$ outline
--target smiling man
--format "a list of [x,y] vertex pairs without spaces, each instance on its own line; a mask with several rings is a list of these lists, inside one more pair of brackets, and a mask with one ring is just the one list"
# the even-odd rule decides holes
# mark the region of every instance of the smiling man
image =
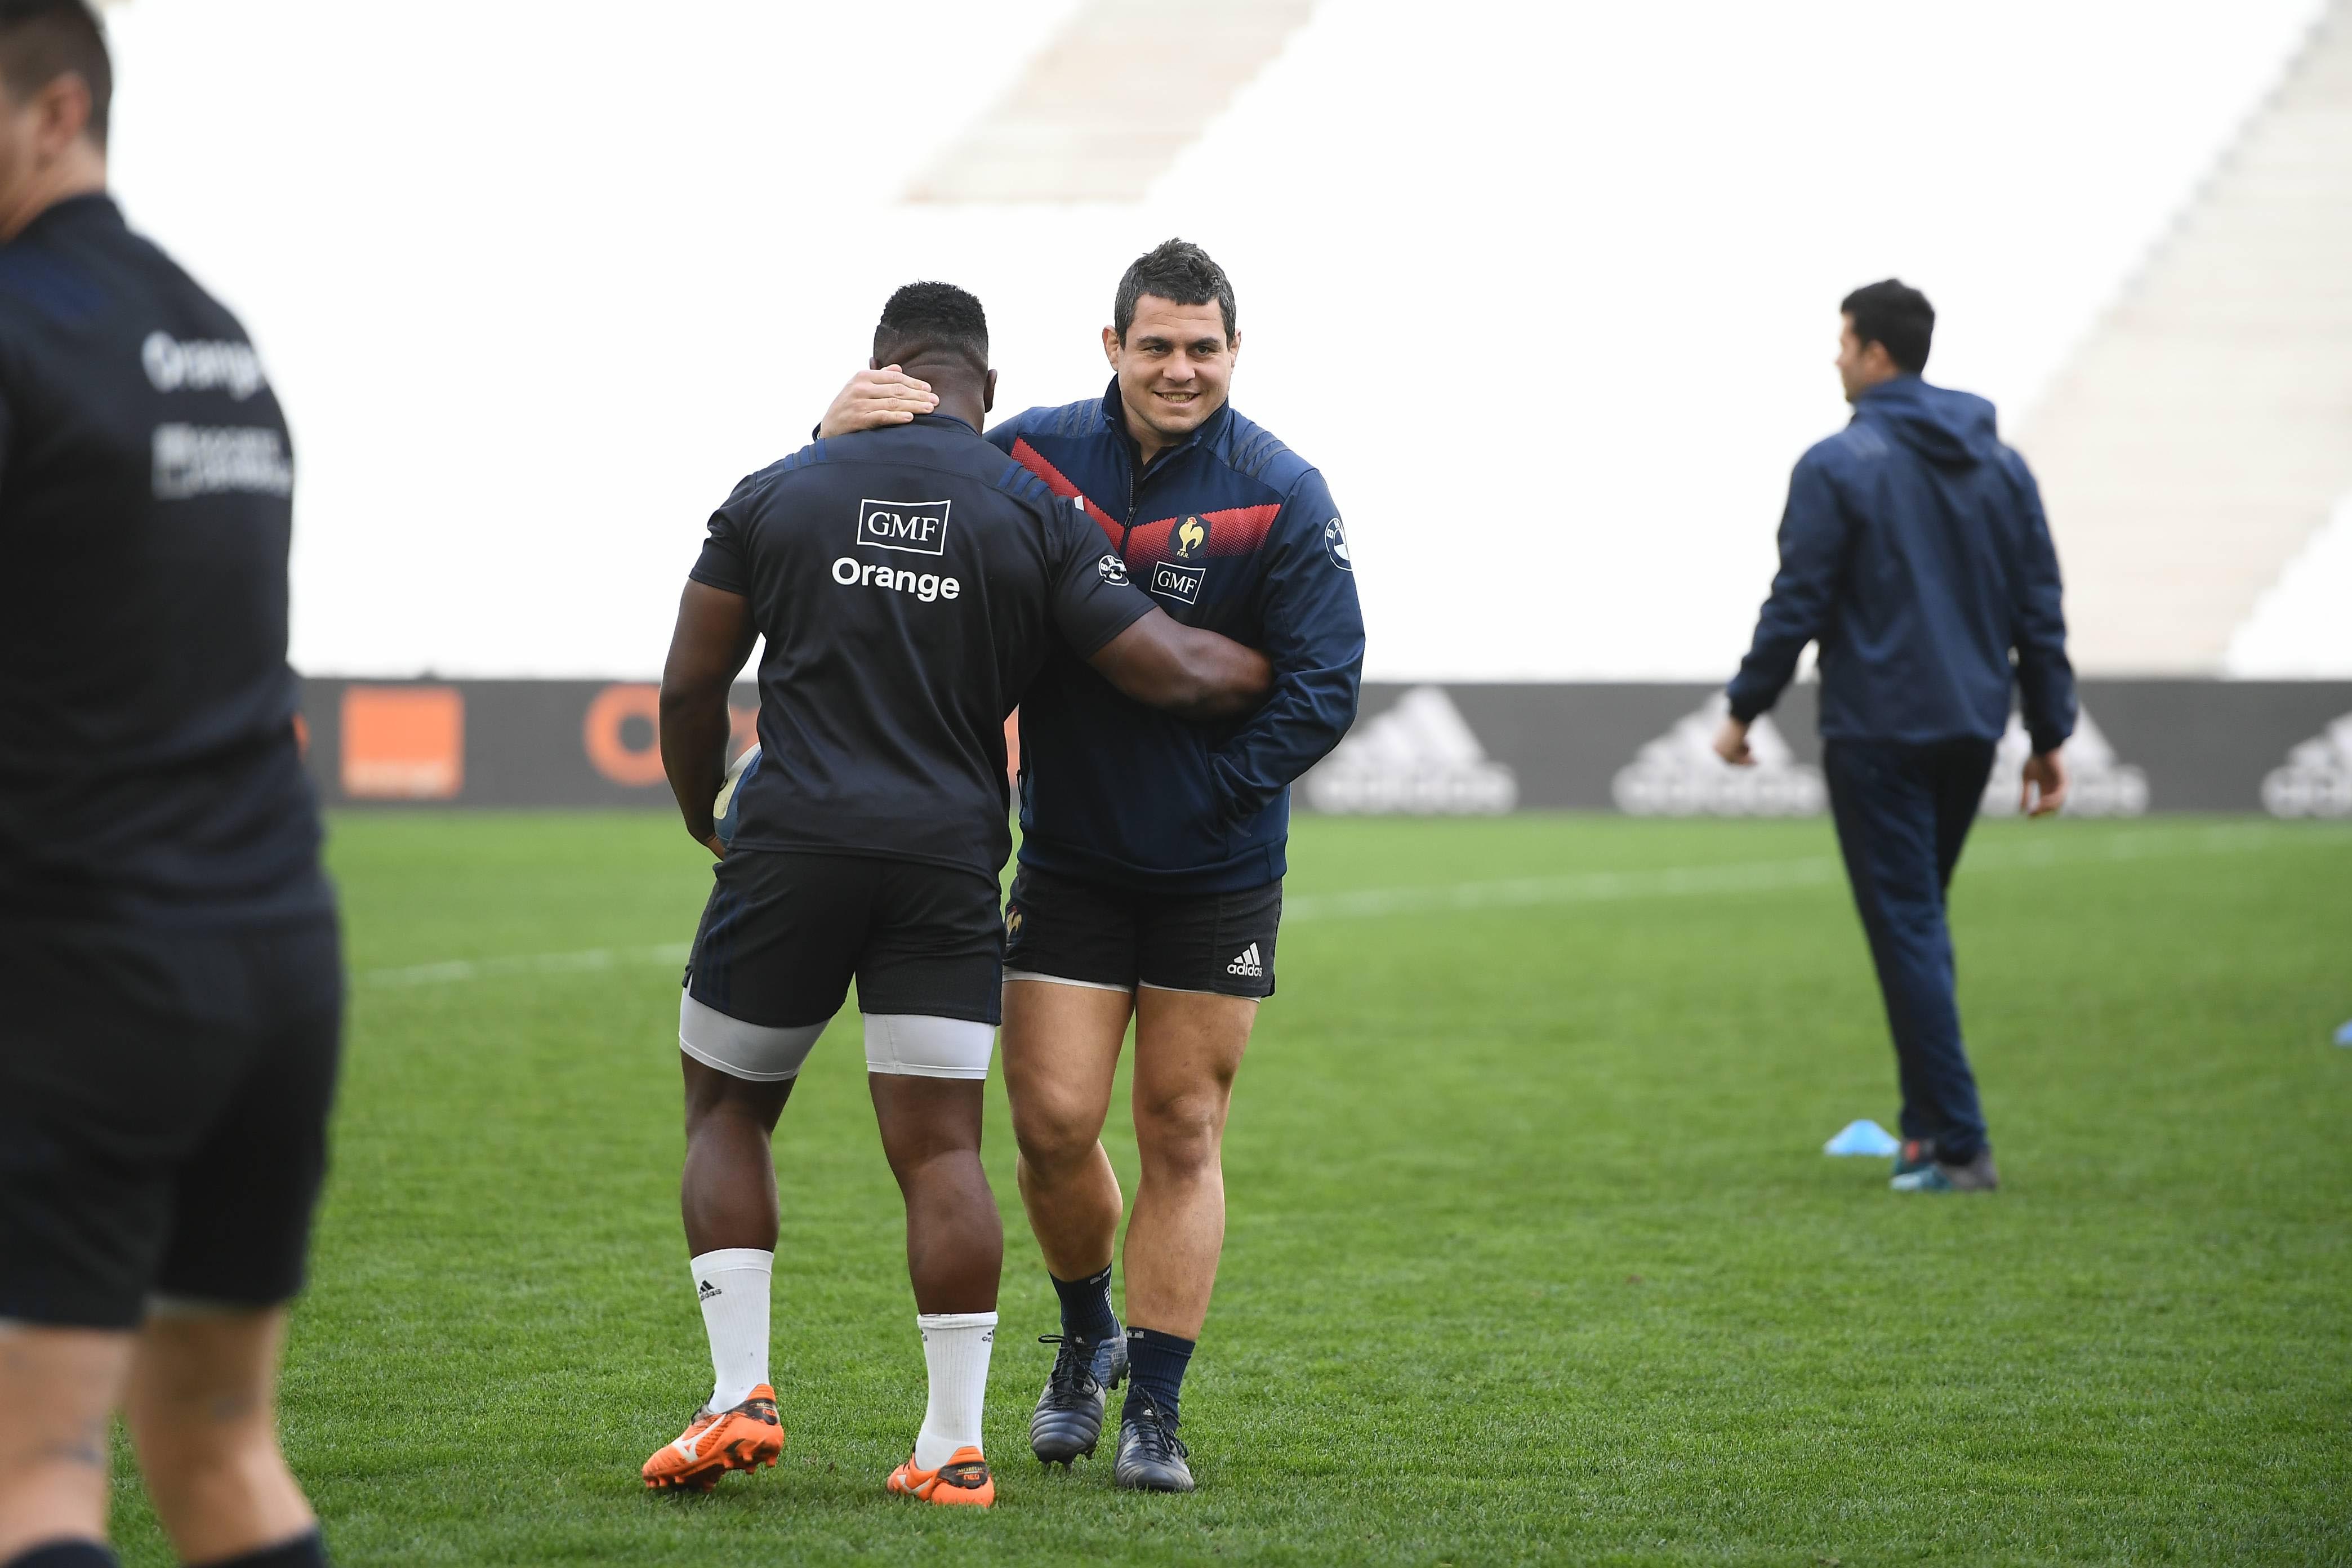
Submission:
[[[1227,401],[1241,342],[1230,280],[1200,247],[1171,239],[1134,262],[1120,281],[1103,344],[1114,378],[1101,397],[1023,413],[987,436],[1097,528],[1135,580],[1172,616],[1266,651],[1276,680],[1265,706],[1238,721],[1191,722],[1132,702],[1066,650],[1054,656],[1022,703],[1021,866],[1008,907],[1003,1046],[1024,1202],[1062,1304],[1058,1354],[1032,1421],[1032,1449],[1049,1464],[1094,1452],[1108,1392],[1132,1373],[1114,1465],[1117,1484],[1139,1490],[1192,1490],[1187,1447],[1176,1436],[1182,1380],[1208,1309],[1225,1226],[1221,1145],[1233,1084],[1262,1000],[1273,994],[1290,784],[1338,743],[1356,714],[1364,635],[1343,526],[1320,474]],[[1122,1335],[1108,1289],[1123,1196],[1099,1140],[1129,1019],[1137,1030],[1132,1102],[1141,1174],[1125,1247],[1129,1324]],[[932,408],[929,387],[887,370],[856,376],[825,416],[824,435],[906,421]]]

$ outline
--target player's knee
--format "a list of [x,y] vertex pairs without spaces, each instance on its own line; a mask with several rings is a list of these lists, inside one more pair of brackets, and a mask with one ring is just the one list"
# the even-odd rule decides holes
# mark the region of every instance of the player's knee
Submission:
[[1101,1118],[1088,1114],[1077,1105],[1041,1106],[1034,1104],[1016,1108],[1014,1121],[1015,1139],[1022,1160],[1031,1170],[1051,1177],[1081,1167],[1096,1157]]
[[1138,1101],[1135,1119],[1139,1155],[1148,1164],[1181,1173],[1213,1166],[1219,1159],[1227,1102],[1223,1092],[1196,1091]]

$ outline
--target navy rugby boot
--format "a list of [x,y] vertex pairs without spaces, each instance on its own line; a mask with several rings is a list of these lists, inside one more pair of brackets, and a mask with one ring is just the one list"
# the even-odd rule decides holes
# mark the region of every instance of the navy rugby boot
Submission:
[[1042,1463],[1069,1465],[1078,1457],[1094,1455],[1103,1421],[1108,1395],[1128,1374],[1128,1355],[1124,1331],[1115,1331],[1108,1340],[1091,1341],[1083,1336],[1061,1334],[1040,1336],[1040,1342],[1058,1346],[1054,1364],[1032,1417],[1030,1435],[1033,1452]]
[[1126,1489],[1183,1493],[1192,1492],[1196,1486],[1188,1464],[1189,1449],[1175,1434],[1176,1424],[1155,1401],[1139,1389],[1130,1393],[1118,1436],[1114,1471],[1114,1485]]

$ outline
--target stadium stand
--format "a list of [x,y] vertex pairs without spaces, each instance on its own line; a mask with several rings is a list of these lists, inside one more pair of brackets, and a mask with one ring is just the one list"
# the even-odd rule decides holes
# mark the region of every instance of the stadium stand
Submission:
[[[1034,58],[1009,97],[948,150],[909,191],[908,200],[928,203],[1135,201],[1276,54],[1313,9],[1313,0],[1200,0],[1177,7],[1145,0],[1091,0]],[[1133,106],[1147,100],[1154,112],[1139,117]],[[1186,84],[1181,93],[1165,90],[1171,81]]]
[[[2294,64],[2026,424],[2018,441],[2038,472],[2066,574],[2076,662],[2087,673],[2201,675],[2280,672],[2226,658],[2233,639],[2352,487],[2352,0],[2333,0]],[[2299,587],[2288,606],[2317,593],[2340,607],[2352,591],[2352,575],[2327,587]]]

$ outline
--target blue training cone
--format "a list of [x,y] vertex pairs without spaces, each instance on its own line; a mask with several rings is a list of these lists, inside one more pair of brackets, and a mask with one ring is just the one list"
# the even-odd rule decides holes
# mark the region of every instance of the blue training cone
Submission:
[[2352,1047],[2352,1021],[2347,1021],[2335,1033],[2334,1043],[2338,1047]]
[[1865,1119],[1852,1122],[1826,1142],[1822,1149],[1825,1155],[1886,1158],[1895,1155],[1900,1148],[1900,1141],[1874,1121]]

